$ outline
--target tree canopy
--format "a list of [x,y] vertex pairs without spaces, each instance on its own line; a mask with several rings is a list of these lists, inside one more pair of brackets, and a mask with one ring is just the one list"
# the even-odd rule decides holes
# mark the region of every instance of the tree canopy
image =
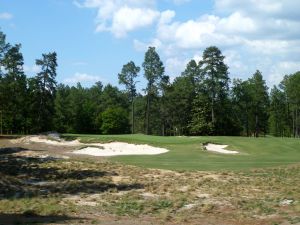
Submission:
[[[165,75],[165,67],[155,47],[149,47],[145,53],[144,60],[141,66],[136,65],[132,60],[124,64],[118,76],[119,84],[125,86],[124,91],[110,84],[97,83],[90,87],[84,87],[79,83],[75,86],[70,86],[58,83],[56,79],[59,56],[54,52],[43,54],[36,61],[39,70],[34,77],[27,77],[23,69],[24,61],[21,44],[11,44],[7,42],[5,34],[0,31],[0,132],[7,134],[14,133],[25,134],[56,130],[60,132],[81,133],[111,134],[134,133],[141,133],[159,135],[239,135],[259,137],[268,134],[276,136],[300,137],[300,72],[285,75],[281,83],[270,90],[267,86],[262,73],[258,70],[246,80],[238,79],[229,80],[229,69],[225,62],[225,57],[217,46],[211,46],[205,49],[200,61],[190,60],[181,74],[177,77],[172,74]],[[136,85],[144,77],[145,81],[140,83],[141,86],[139,90]],[[145,75],[140,78],[139,73]]]

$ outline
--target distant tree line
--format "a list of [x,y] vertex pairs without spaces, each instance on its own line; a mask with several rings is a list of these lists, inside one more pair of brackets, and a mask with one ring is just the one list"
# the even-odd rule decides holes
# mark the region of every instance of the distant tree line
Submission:
[[[35,61],[40,70],[33,78],[26,78],[23,67],[24,62],[20,44],[12,45],[6,41],[6,36],[0,30],[0,132],[6,134],[27,134],[55,130],[59,132],[107,134],[140,133],[160,135],[224,135],[261,136],[268,134],[285,137],[299,137],[300,107],[300,72],[285,76],[281,83],[269,91],[261,72],[257,70],[248,80],[234,79],[231,84],[227,65],[223,62],[225,58],[217,47],[213,46],[206,48],[200,61],[191,60],[179,77],[172,82],[165,73],[164,65],[154,47],[149,47],[145,54],[144,61],[140,68],[131,61],[125,64],[118,75],[119,83],[124,86],[126,90],[121,90],[109,84],[105,86],[100,82],[95,83],[91,88],[83,88],[79,82],[76,87],[60,84],[56,82],[57,56],[55,52],[44,54]],[[146,85],[143,94],[137,92],[136,85],[142,73],[146,81]]]

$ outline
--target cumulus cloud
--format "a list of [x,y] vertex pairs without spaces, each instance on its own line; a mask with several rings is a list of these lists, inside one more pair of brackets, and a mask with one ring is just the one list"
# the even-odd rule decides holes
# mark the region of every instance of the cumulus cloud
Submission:
[[0,13],[0,19],[7,20],[9,20],[13,18],[13,15],[12,14],[7,12],[2,12],[4,13]]
[[96,32],[108,31],[115,35],[118,38],[126,36],[127,33],[134,30],[152,25],[160,16],[160,12],[154,9],[155,1],[149,0],[86,0],[82,2],[75,1],[74,4],[79,7],[84,8],[95,8],[97,11],[97,16],[95,20],[96,24]]
[[87,74],[88,73],[81,73],[77,72],[71,77],[67,78],[63,80],[63,83],[71,85],[77,84],[78,82],[83,83],[94,83],[98,81],[100,81],[103,79],[100,76]]
[[[177,20],[175,11],[171,9],[160,11],[157,7],[159,0],[83,0],[75,2],[78,7],[91,8],[97,10],[96,25],[96,32],[110,32],[117,38],[124,37],[131,31],[151,26],[155,30],[152,35],[141,39],[133,38],[134,48],[138,51],[144,51],[150,46],[156,46],[166,66],[166,70],[171,76],[180,74],[190,59],[195,58],[200,59],[202,51],[207,47],[213,45],[218,46],[223,52],[226,57],[226,62],[229,66],[232,77],[240,77],[245,79],[254,73],[256,69],[260,69],[271,84],[278,81],[282,74],[291,71],[287,68],[297,69],[300,49],[300,15],[299,10],[300,2],[293,0],[245,0],[241,1],[231,0],[214,0],[213,9],[204,14],[184,20]],[[193,4],[188,0],[164,0],[176,4]]]
[[129,6],[125,6],[116,11],[112,20],[112,23],[111,27],[104,27],[102,23],[98,26],[96,30],[99,31],[109,30],[117,37],[122,37],[126,36],[127,32],[132,31],[136,29],[148,26],[152,24],[159,16],[159,12],[151,9],[133,8],[127,7]]
[[[296,1],[290,0],[279,1],[275,0],[264,0],[260,1],[254,0],[237,1],[229,0],[215,0],[215,14],[199,15],[199,18],[193,18],[186,21],[173,21],[166,23],[159,23],[157,27],[156,37],[154,39],[160,40],[162,52],[169,58],[176,58],[182,52],[190,52],[189,57],[192,58],[196,51],[202,50],[211,45],[215,45],[220,47],[226,57],[226,63],[230,66],[231,77],[241,77],[245,79],[253,74],[256,69],[260,69],[270,85],[280,81],[276,77],[281,79],[286,70],[291,72],[297,68],[295,64],[283,64],[291,66],[289,71],[287,66],[283,66],[282,61],[288,61],[298,59],[300,50],[300,16],[296,9],[300,7],[300,3]],[[168,67],[173,68],[181,68],[178,64],[181,60],[183,66],[186,61],[182,59],[177,61],[173,60],[168,60]]]
[[233,11],[237,11],[245,13],[251,16],[268,18],[273,17],[279,18],[279,19],[283,18],[294,19],[298,20],[300,18],[299,11],[299,2],[294,0],[247,0],[243,1],[229,0],[215,0],[215,8],[219,13],[223,14],[230,13]]
[[298,71],[300,71],[300,61],[282,61],[272,66],[269,74],[268,79],[270,86],[275,85],[276,85],[281,82],[285,74],[286,75],[292,74]]
[[166,59],[165,64],[165,70],[166,74],[170,76],[171,81],[175,79],[175,77],[179,76],[181,73],[185,68],[188,62],[187,60],[181,61],[183,60],[177,57],[173,57],[175,58],[170,58]]

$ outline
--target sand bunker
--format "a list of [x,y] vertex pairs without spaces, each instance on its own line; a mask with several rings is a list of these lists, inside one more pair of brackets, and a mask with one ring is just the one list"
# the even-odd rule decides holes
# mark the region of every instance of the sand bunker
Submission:
[[64,146],[79,146],[84,145],[77,140],[71,141],[66,141],[62,139],[58,138],[53,139],[53,140],[47,138],[52,138],[52,136],[48,135],[41,135],[35,136],[35,135],[33,136],[28,136],[21,138],[13,140],[11,140],[11,142],[16,144],[21,143],[25,144],[36,143],[40,143],[49,145]]
[[155,155],[164,153],[168,152],[168,150],[163,148],[154,147],[147,145],[141,145],[131,144],[120,142],[111,142],[113,143],[99,144],[93,144],[93,146],[95,145],[98,147],[87,147],[79,150],[73,151],[73,153],[78,154],[85,154],[95,156],[108,156],[129,155]]
[[71,141],[66,141],[60,138],[56,138],[52,140],[52,137],[48,135],[40,135],[36,136],[28,136],[10,141],[16,144],[21,143],[23,144],[38,143],[49,145],[60,146],[72,147],[76,148],[85,147],[81,149],[73,151],[72,153],[77,154],[83,154],[95,156],[108,156],[129,155],[153,155],[165,153],[169,151],[169,150],[162,148],[154,147],[147,145],[142,145],[130,144],[121,142],[103,143],[94,143],[90,144],[82,143],[77,140]]
[[229,146],[228,145],[224,145],[210,144],[211,143],[208,144],[204,146],[207,151],[218,152],[218,153],[227,154],[237,154],[239,153],[238,151],[228,150],[224,149]]

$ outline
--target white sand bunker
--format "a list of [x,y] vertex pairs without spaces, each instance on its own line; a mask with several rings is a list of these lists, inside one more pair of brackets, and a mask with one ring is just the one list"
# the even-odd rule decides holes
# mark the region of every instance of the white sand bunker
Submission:
[[77,148],[84,147],[84,148],[70,152],[76,154],[83,154],[95,156],[107,156],[130,155],[155,155],[165,153],[169,151],[169,150],[162,148],[154,147],[147,145],[140,145],[124,143],[120,142],[104,143],[94,143],[90,144],[82,143],[78,140],[68,141],[62,139],[57,135],[53,136],[49,135],[37,135],[27,136],[19,139],[11,140],[11,142],[16,144],[23,143],[21,144],[39,143],[48,145],[59,146],[71,147],[75,149]]
[[[11,140],[11,142],[16,144],[20,143],[27,144],[34,142],[32,143],[40,143],[49,145],[64,146],[75,146],[84,145],[77,140],[71,141],[66,141],[62,139],[58,138],[53,138],[52,136],[48,135],[31,135],[33,136],[28,136],[13,140]],[[52,139],[49,139],[50,138]]]
[[110,142],[112,143],[98,144],[94,144],[92,145],[97,147],[87,147],[79,150],[73,151],[73,153],[78,154],[83,154],[95,156],[108,156],[129,155],[155,155],[165,153],[169,151],[169,150],[162,148],[154,147],[147,145],[141,145],[131,144],[120,142]]
[[237,154],[239,153],[238,151],[228,150],[224,149],[229,146],[227,145],[222,145],[212,144],[210,143],[204,146],[205,150],[209,151],[216,152],[224,154]]

